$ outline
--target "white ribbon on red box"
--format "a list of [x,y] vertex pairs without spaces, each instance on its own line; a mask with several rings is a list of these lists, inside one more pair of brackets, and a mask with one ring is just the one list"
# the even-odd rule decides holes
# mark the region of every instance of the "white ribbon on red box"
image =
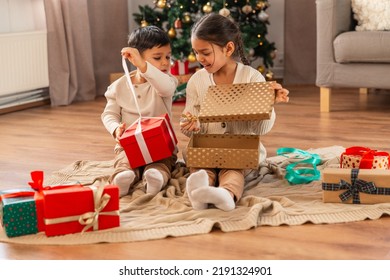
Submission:
[[186,71],[185,66],[185,62],[179,61],[177,61],[178,65],[178,71],[179,75],[182,75],[187,74]]

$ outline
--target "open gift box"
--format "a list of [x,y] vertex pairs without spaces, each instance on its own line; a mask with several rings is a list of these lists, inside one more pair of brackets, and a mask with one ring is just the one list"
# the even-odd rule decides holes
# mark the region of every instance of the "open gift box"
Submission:
[[[204,123],[211,122],[242,121],[256,121],[270,119],[273,107],[275,97],[274,90],[271,85],[272,82],[258,82],[257,83],[227,84],[210,86],[201,107],[200,113],[198,117],[199,121]],[[207,134],[193,134],[189,142],[187,149],[187,166],[199,168],[217,168],[238,169],[257,168],[259,159],[260,135]]]

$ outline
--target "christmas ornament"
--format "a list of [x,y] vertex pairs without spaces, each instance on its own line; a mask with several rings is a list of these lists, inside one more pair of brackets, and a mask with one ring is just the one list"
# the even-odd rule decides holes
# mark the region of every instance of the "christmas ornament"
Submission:
[[225,8],[222,8],[219,12],[219,14],[225,17],[229,16],[230,14],[230,13],[229,9]]
[[165,8],[167,3],[166,0],[161,0],[157,1],[156,7],[157,6],[159,8],[164,9]]
[[172,26],[168,31],[168,36],[171,38],[175,38],[176,36],[176,31]]
[[263,65],[259,65],[257,69],[261,74],[264,74],[265,70],[265,67]]
[[269,16],[267,13],[262,10],[258,15],[259,20],[260,20],[264,22],[268,20]]
[[207,1],[206,5],[204,5],[202,9],[204,13],[211,13],[212,11],[212,7],[209,1],[208,3]]
[[187,58],[190,63],[196,62],[196,58],[195,54],[191,52],[188,56]]
[[246,3],[246,5],[242,7],[242,12],[246,14],[247,14],[251,13],[253,9],[252,10],[252,6],[249,4],[249,0],[247,0]]
[[189,12],[185,12],[184,14],[183,12],[183,22],[186,23],[190,23],[191,21],[191,14]]
[[248,53],[251,58],[255,53],[255,50],[252,48],[251,48]]
[[179,29],[183,28],[182,27],[182,22],[179,18],[175,20],[174,24],[174,28]]
[[264,9],[266,6],[265,2],[263,1],[259,1],[256,3],[256,7],[260,10]]
[[141,27],[145,27],[149,25],[147,21],[146,20],[142,20],[140,24]]
[[267,75],[265,75],[268,80],[272,80],[274,75],[274,73],[272,71],[268,70],[266,74]]

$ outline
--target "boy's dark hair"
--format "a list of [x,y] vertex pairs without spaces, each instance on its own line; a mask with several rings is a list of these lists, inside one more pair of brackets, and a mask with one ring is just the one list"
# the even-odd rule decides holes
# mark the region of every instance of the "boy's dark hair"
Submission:
[[212,43],[221,47],[224,47],[230,40],[234,43],[236,48],[235,49],[234,56],[239,56],[243,63],[249,65],[249,62],[246,57],[244,53],[244,48],[240,30],[237,24],[233,22],[234,21],[222,15],[211,13],[204,16],[197,22],[193,25],[192,30],[192,37],[206,41]]
[[140,27],[134,30],[129,36],[128,42],[128,46],[135,48],[142,54],[145,50],[150,49],[154,47],[158,47],[163,46],[170,44],[170,40],[166,32],[159,28],[155,26],[147,26],[143,27]]

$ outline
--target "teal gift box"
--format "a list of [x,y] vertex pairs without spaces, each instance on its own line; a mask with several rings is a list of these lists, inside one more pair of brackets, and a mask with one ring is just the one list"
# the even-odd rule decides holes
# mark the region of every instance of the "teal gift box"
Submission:
[[30,189],[12,189],[14,190],[0,191],[0,220],[5,232],[8,237],[14,237],[24,235],[33,234],[40,231],[38,224],[38,212],[35,194],[35,192]]

